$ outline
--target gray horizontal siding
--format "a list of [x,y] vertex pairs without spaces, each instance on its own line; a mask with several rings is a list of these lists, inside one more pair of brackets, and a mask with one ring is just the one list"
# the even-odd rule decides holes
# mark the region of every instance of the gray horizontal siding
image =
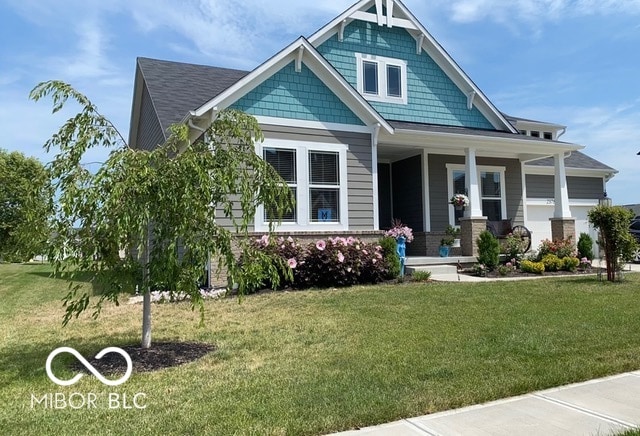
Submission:
[[[449,223],[448,191],[447,164],[453,164],[464,165],[466,159],[462,156],[452,156],[431,154],[428,156],[429,168],[430,219],[431,219],[431,231],[443,231]],[[492,166],[505,167],[505,179],[507,218],[513,219],[515,224],[522,224],[524,221],[523,208],[521,166],[519,160],[509,159],[478,157],[477,166]]]
[[150,96],[146,85],[144,83],[141,101],[140,116],[138,123],[138,128],[136,142],[137,148],[145,150],[153,150],[159,145],[165,142],[164,136]]
[[[570,199],[598,199],[602,197],[603,193],[603,178],[599,177],[582,177],[568,176],[567,181],[568,193]],[[545,199],[554,198],[554,175],[534,175],[526,174],[527,193],[527,197],[532,198],[538,198]]]
[[262,125],[264,136],[271,139],[279,139],[296,141],[313,142],[348,145],[347,160],[347,178],[349,211],[349,230],[356,231],[373,230],[373,193],[372,170],[371,143],[370,135],[357,133],[315,130],[297,128]]

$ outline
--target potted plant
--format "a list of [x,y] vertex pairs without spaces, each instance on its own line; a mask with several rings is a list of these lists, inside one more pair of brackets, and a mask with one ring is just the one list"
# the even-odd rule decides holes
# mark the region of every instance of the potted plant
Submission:
[[460,235],[461,231],[459,227],[454,227],[450,225],[448,225],[446,231],[445,229],[445,234],[453,238],[453,242],[452,247],[460,247]]
[[455,207],[456,210],[461,210],[469,206],[469,201],[468,197],[464,194],[459,193],[452,196],[449,202],[451,204]]
[[396,241],[396,250],[400,259],[400,277],[404,276],[404,265],[406,257],[406,243],[412,242],[414,238],[411,228],[405,225],[398,219],[394,219],[392,222],[392,228],[385,233],[386,236],[393,237]]
[[454,243],[454,238],[450,235],[445,235],[441,240],[439,249],[439,253],[440,257],[448,257],[449,255],[450,249],[451,247]]

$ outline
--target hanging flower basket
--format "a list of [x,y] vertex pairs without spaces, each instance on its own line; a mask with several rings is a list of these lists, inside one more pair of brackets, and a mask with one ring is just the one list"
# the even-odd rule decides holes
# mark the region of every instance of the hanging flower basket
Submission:
[[453,205],[454,206],[456,210],[462,210],[468,206],[469,206],[469,200],[467,196],[463,194],[456,194],[450,199],[449,203]]

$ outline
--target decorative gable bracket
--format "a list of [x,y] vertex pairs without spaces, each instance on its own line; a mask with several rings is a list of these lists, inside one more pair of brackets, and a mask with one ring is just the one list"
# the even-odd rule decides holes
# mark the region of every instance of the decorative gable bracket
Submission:
[[412,30],[419,30],[415,23],[410,20],[402,18],[397,18],[393,16],[394,7],[395,3],[394,0],[386,0],[386,16],[384,15],[383,2],[385,0],[375,0],[375,6],[376,12],[375,14],[367,12],[361,10],[355,11],[348,18],[374,23],[375,23],[381,26],[385,25],[390,28],[394,27],[394,26]]

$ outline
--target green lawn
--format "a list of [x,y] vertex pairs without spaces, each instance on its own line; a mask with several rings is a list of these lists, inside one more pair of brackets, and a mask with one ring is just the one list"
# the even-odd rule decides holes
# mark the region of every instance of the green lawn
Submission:
[[[623,284],[599,283],[595,277],[488,283],[431,283],[300,292],[282,292],[246,297],[240,305],[236,299],[206,303],[206,327],[198,328],[199,315],[185,304],[154,306],[154,340],[185,340],[215,343],[219,350],[193,363],[153,373],[134,374],[126,384],[109,388],[88,375],[72,387],[57,387],[45,375],[45,361],[52,349],[64,345],[76,348],[87,358],[107,346],[127,345],[139,341],[141,306],[108,306],[96,322],[87,314],[63,329],[61,299],[68,287],[62,279],[47,278],[49,267],[40,265],[0,265],[0,434],[319,434],[377,424],[640,368],[640,276],[629,274]],[[107,393],[146,394],[145,410],[97,408],[85,410],[31,408],[31,395],[50,393]],[[63,379],[73,376],[55,365],[54,372]]]

